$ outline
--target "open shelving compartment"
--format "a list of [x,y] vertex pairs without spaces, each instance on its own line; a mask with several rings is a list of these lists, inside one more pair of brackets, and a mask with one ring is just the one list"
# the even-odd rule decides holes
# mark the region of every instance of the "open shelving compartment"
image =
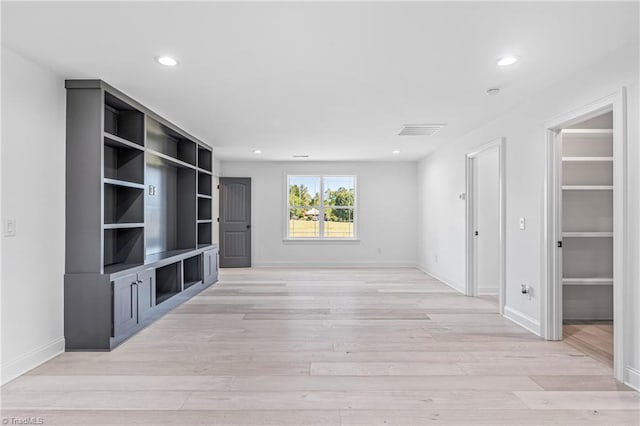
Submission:
[[199,168],[207,171],[212,173],[212,152],[208,149],[202,146],[198,146],[198,160],[197,164]]
[[141,227],[144,226],[144,189],[110,183],[104,183],[104,221],[105,227],[109,226],[113,228],[117,225],[126,225],[130,227],[135,224]]
[[181,262],[176,262],[157,268],[156,271],[156,305],[158,305],[181,292],[181,279],[182,275],[181,266],[182,266]]
[[603,320],[612,318],[613,306],[613,168],[613,133],[611,129],[563,129],[562,133],[562,219],[563,311],[565,320]]
[[197,217],[198,221],[210,221],[212,218],[212,203],[210,198],[198,197],[198,212]]
[[197,197],[196,144],[155,120],[148,118],[147,146],[154,149],[148,150],[146,160],[146,183],[150,189],[145,194],[146,252],[147,258],[160,258],[197,248]]
[[203,223],[198,223],[198,235],[197,239],[198,243],[198,248],[204,247],[208,246],[212,244],[212,222],[205,222]]
[[105,91],[104,98],[104,131],[106,135],[113,135],[115,140],[123,140],[139,146],[144,146],[144,114],[132,106],[113,95]]
[[203,257],[201,253],[197,255],[183,260],[183,287],[185,290],[190,287],[196,284],[202,283],[203,279]]
[[116,272],[137,265],[142,264],[144,260],[144,227],[120,227],[122,228],[104,229],[104,267],[105,273]]
[[197,163],[197,144],[169,127],[152,118],[147,117],[147,148],[154,154],[167,160],[195,167]]
[[212,175],[198,170],[198,194],[211,197],[212,193]]

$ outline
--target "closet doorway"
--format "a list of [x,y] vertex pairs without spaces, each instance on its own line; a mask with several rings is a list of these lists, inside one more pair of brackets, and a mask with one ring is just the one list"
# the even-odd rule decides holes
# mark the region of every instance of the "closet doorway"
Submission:
[[466,175],[467,221],[466,232],[467,236],[466,295],[485,298],[496,305],[496,310],[503,314],[504,274],[504,233],[503,229],[504,219],[503,175],[503,139],[499,138],[466,155]]
[[560,120],[557,125],[549,126],[547,190],[548,194],[546,256],[547,284],[542,316],[544,337],[550,340],[561,340],[612,367],[616,378],[623,379],[623,344],[622,321],[624,275],[624,199],[625,195],[624,170],[625,145],[623,139],[624,119],[624,91]]
[[561,238],[562,284],[563,339],[569,344],[576,347],[613,367],[613,189],[613,112],[603,114],[560,130],[558,141],[562,155],[561,168]]

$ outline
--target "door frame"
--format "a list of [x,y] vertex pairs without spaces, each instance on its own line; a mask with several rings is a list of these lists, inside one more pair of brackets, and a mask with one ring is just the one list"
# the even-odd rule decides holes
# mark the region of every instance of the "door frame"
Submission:
[[541,294],[541,335],[547,340],[561,340],[563,323],[561,253],[557,247],[557,241],[562,241],[561,234],[561,154],[558,136],[561,129],[608,112],[613,112],[613,149],[614,165],[613,178],[614,192],[613,196],[614,270],[613,298],[614,302],[614,377],[623,382],[625,361],[624,334],[624,290],[626,286],[626,273],[625,269],[627,217],[626,206],[627,192],[626,171],[627,134],[626,121],[626,88],[623,87],[614,93],[599,100],[550,120],[545,124],[546,140],[546,158],[544,222],[542,243],[543,263]]
[[498,292],[499,300],[499,313],[504,315],[505,295],[505,200],[505,137],[499,137],[466,154],[465,160],[466,180],[466,190],[465,194],[466,202],[466,257],[465,266],[466,270],[465,291],[465,296],[477,296],[477,286],[474,279],[474,238],[473,234],[474,228],[473,203],[474,199],[473,180],[473,160],[486,151],[497,147],[499,159],[499,275]]

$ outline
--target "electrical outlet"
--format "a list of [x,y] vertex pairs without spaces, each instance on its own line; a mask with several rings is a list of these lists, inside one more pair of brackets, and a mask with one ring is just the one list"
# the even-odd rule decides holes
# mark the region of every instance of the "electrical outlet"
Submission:
[[519,229],[521,230],[525,230],[526,228],[526,219],[524,217],[520,217],[519,220]]
[[5,222],[4,232],[4,236],[7,237],[12,237],[16,236],[16,220],[14,219],[7,219]]

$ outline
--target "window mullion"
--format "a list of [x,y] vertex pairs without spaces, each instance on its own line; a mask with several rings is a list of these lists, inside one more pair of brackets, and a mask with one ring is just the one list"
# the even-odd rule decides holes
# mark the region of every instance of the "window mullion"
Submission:
[[324,238],[324,216],[325,218],[324,209],[324,177],[320,175],[320,193],[319,220],[319,238],[322,239]]

